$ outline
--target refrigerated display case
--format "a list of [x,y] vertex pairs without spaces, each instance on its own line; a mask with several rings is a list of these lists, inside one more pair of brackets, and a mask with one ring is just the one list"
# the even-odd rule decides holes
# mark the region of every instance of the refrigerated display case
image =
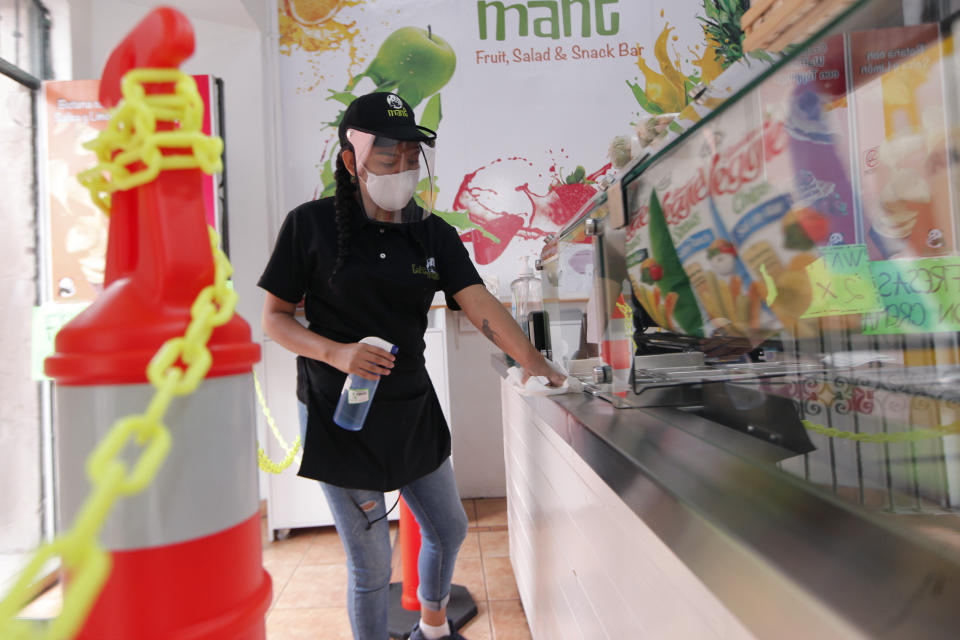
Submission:
[[[960,3],[861,0],[801,45],[782,52],[751,52],[726,70],[676,120],[669,137],[646,151],[545,246],[540,261],[555,360],[585,383],[588,397],[530,400],[539,416],[560,407],[567,417],[553,429],[657,533],[673,532],[684,517],[723,538],[721,546],[765,567],[736,577],[716,575],[724,562],[666,537],[664,541],[751,631],[767,638],[777,628],[760,609],[788,607],[787,590],[798,589],[839,626],[823,626],[841,635],[954,637],[960,620],[951,603],[960,595],[960,299],[960,66],[952,41],[960,23]],[[676,510],[668,519],[633,491],[639,484],[666,496]],[[570,266],[590,253],[589,279]],[[791,628],[778,636],[803,635]]]

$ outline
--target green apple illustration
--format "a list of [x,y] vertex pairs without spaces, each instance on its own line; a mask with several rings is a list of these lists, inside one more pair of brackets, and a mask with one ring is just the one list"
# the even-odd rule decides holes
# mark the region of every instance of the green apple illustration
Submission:
[[376,56],[363,73],[355,77],[347,88],[349,92],[362,77],[369,77],[377,86],[377,91],[395,91],[413,107],[417,106],[422,100],[440,90],[453,75],[456,65],[456,55],[449,43],[432,32],[428,24],[427,29],[411,26],[399,28],[388,36],[381,45]]

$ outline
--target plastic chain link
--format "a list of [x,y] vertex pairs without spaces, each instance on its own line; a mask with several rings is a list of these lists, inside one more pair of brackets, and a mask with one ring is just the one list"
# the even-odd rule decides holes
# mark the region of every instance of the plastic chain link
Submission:
[[[237,295],[227,284],[233,268],[219,247],[219,236],[210,228],[210,239],[215,265],[215,283],[203,289],[191,308],[191,319],[184,337],[168,340],[153,357],[145,372],[156,391],[144,414],[118,418],[87,460],[86,471],[93,488],[70,529],[39,548],[0,604],[0,637],[4,640],[61,640],[74,637],[84,622],[110,572],[110,555],[98,544],[98,536],[117,498],[141,492],[154,478],[169,452],[172,436],[162,420],[175,396],[192,394],[208,372],[212,359],[206,344],[213,330],[229,321],[235,310]],[[197,167],[209,172],[220,170],[219,155],[223,142],[197,133],[184,135],[154,132],[157,120],[180,120],[182,126],[198,130],[202,107],[193,79],[177,70],[131,70],[121,83],[125,101],[115,113],[107,130],[89,146],[96,149],[101,162],[84,180],[95,202],[109,213],[108,193],[148,183],[162,170]],[[37,590],[35,583],[47,562],[57,557],[70,579],[65,588],[61,614],[42,628],[16,617]],[[146,96],[141,83],[174,82],[176,93],[159,96]],[[130,443],[143,449],[132,469],[119,456]],[[190,147],[196,156],[165,157],[159,152],[159,147]],[[140,160],[146,167],[131,173],[126,166]],[[115,150],[120,151],[111,163],[104,160]],[[185,369],[176,365],[178,358],[186,365]],[[109,172],[109,183],[102,173]]]
[[254,373],[254,381],[257,397],[263,413],[272,432],[277,441],[286,454],[282,461],[278,463],[273,462],[259,443],[257,452],[259,467],[263,471],[275,474],[281,473],[289,467],[297,456],[301,447],[301,439],[298,435],[292,446],[288,447],[277,426],[271,412],[266,403],[259,380]]
[[[624,317],[624,321],[625,327],[629,328],[634,326],[633,321],[633,309],[628,303],[622,303],[618,301],[616,305]],[[629,330],[630,352],[632,353],[636,353],[637,349],[633,334]]]
[[900,443],[947,436],[957,431],[948,429],[943,430],[931,429],[916,429],[909,431],[889,433],[861,433],[839,430],[814,423],[802,419],[802,424],[809,430],[827,437],[844,439],[856,442],[877,443]]
[[[174,69],[155,69],[145,68],[132,70],[125,75],[121,84],[123,100],[114,113],[106,129],[84,147],[97,153],[98,165],[77,175],[78,181],[89,190],[93,202],[109,216],[110,210],[110,193],[126,190],[151,182],[162,170],[199,168],[209,174],[222,171],[223,141],[219,138],[202,134],[203,104],[193,78]],[[173,84],[173,93],[147,94],[144,84]],[[157,121],[178,122],[178,129],[173,131],[157,131]],[[191,154],[163,155],[161,149],[191,149]]]

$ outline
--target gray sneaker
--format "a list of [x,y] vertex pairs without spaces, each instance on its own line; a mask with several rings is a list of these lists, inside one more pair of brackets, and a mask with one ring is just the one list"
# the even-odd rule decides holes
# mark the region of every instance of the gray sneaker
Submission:
[[[448,625],[451,630],[450,634],[442,637],[441,640],[467,640],[465,637],[453,630],[452,621],[448,620]],[[409,637],[409,640],[426,640],[425,637],[419,628],[419,621],[414,627]]]

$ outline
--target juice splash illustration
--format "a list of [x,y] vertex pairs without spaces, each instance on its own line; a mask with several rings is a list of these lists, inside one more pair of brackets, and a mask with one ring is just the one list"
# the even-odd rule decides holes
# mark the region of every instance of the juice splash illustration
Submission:
[[[724,67],[718,59],[718,48],[709,38],[702,57],[693,59],[692,64],[700,69],[700,81],[708,85],[723,71]],[[696,51],[690,51],[695,55]]]
[[[278,21],[280,54],[289,56],[295,49],[315,54],[321,54],[333,51],[346,51],[350,60],[347,71],[351,73],[364,61],[359,55],[356,41],[360,31],[355,22],[344,23],[335,19],[342,9],[363,4],[364,0],[278,0]],[[313,62],[313,83],[302,90],[311,92],[324,78],[324,66],[317,62]]]
[[637,60],[637,65],[645,79],[645,86],[642,90],[637,83],[627,82],[641,107],[649,113],[654,114],[679,112],[687,103],[687,92],[695,83],[694,78],[685,76],[680,70],[680,61],[678,55],[675,63],[670,58],[667,47],[672,29],[668,22],[658,36],[654,49],[654,56],[662,73],[655,72],[640,55]]
[[[581,166],[564,178],[555,163],[547,170],[551,175],[548,190],[542,194],[534,192],[527,181],[517,186],[503,186],[502,176],[513,172],[497,171],[494,166],[506,160],[498,159],[464,176],[453,202],[454,215],[440,213],[447,221],[461,230],[461,240],[473,243],[475,261],[480,265],[490,264],[502,254],[515,236],[524,239],[538,239],[559,231],[571,220],[598,190],[595,181],[610,169],[609,163],[589,175]],[[512,210],[505,210],[497,205],[510,191],[522,193],[529,202],[529,208],[520,208],[514,204]],[[534,165],[523,158],[508,158],[507,161],[520,161],[529,166]]]
[[[627,82],[640,106],[648,113],[655,115],[680,112],[689,102],[689,91],[699,83],[709,84],[726,68],[741,57],[743,33],[740,27],[740,19],[747,8],[745,0],[703,0],[705,17],[700,17],[704,34],[704,54],[698,57],[699,46],[689,52],[695,57],[691,64],[699,70],[688,74],[681,71],[680,56],[675,52],[673,61],[667,49],[673,29],[667,21],[655,43],[654,57],[661,71],[656,71],[644,60],[642,51],[637,61],[637,65],[644,77],[645,85],[642,89],[638,83]],[[659,16],[665,16],[662,9]]]

